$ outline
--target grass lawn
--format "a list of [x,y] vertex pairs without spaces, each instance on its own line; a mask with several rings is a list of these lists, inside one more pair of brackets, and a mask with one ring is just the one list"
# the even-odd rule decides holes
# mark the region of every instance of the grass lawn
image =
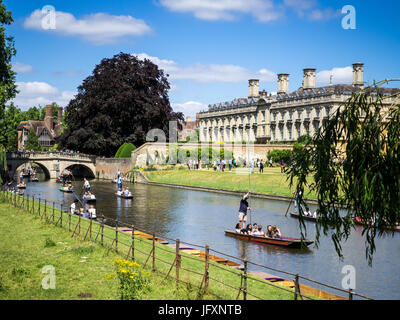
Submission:
[[[211,169],[193,170],[182,169],[180,170],[171,170],[149,171],[144,172],[149,181],[154,182],[204,187],[220,189],[247,192],[249,188],[249,177],[247,169],[240,169],[229,172],[218,172]],[[264,168],[264,173],[260,174],[256,173],[252,174],[250,178],[252,192],[272,195],[289,196],[293,196],[294,187],[290,189],[289,184],[288,175],[281,173],[279,167]],[[305,191],[305,198],[316,199],[315,194]]]
[[[80,236],[72,238],[70,230],[74,230],[79,217],[55,210],[55,222],[62,216],[63,226],[52,224],[52,208],[47,205],[46,218],[43,214],[43,202],[41,206],[41,213],[37,212],[39,205],[35,200],[35,213],[31,210],[33,202],[19,197],[20,208],[0,200],[0,300],[45,300],[49,299],[58,300],[91,299],[98,300],[119,299],[119,284],[115,275],[114,260],[127,257],[132,238],[129,233],[119,232],[118,241],[118,253],[107,249],[111,245],[116,233],[114,227],[104,226],[104,246],[99,245],[100,224],[94,222],[92,226],[92,234],[87,233],[90,221],[82,218]],[[164,278],[170,269],[170,276],[175,276],[176,269],[170,267],[175,257],[175,249],[156,243],[156,272],[151,269],[151,257],[145,269],[151,272],[150,290],[143,294],[142,300],[172,300],[211,299],[236,300],[240,284],[240,271],[210,261],[209,274],[209,291],[198,291],[204,272],[204,259],[199,258],[183,253],[179,279],[186,283],[177,286],[174,278]],[[254,276],[250,276],[247,283],[248,299],[293,300],[293,293],[279,289]],[[135,236],[135,258],[138,263],[144,266],[152,248],[152,242]],[[42,280],[45,276],[42,272],[42,268],[48,265],[54,266],[56,273],[56,290],[42,290]],[[86,234],[93,241],[83,241]]]

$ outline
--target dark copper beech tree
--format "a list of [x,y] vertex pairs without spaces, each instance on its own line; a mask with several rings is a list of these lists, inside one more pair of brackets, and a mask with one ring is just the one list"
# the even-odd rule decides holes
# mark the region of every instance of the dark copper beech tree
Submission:
[[167,79],[167,75],[148,59],[140,60],[135,56],[130,54],[121,53],[110,59],[103,59],[100,64],[96,66],[91,76],[85,79],[82,85],[78,87],[78,93],[66,108],[65,123],[67,128],[58,140],[61,147],[85,153],[109,157],[113,157],[120,146],[126,142],[139,146],[146,141],[146,134],[152,129],[162,129],[168,138],[169,121],[183,120],[183,113],[174,113],[169,103],[168,91],[170,87]]
[[[342,258],[342,245],[347,239],[353,227],[356,217],[362,225],[366,248],[366,258],[371,266],[375,249],[375,236],[393,235],[393,231],[400,222],[400,90],[379,87],[390,80],[385,80],[370,87],[354,92],[347,102],[325,121],[312,139],[302,148],[295,151],[296,165],[290,170],[290,183],[303,191],[307,187],[317,193],[320,217],[316,225],[316,242],[318,246],[321,230],[325,236],[332,229],[331,235],[337,254]],[[307,233],[303,219],[300,219],[300,227],[303,239]]]

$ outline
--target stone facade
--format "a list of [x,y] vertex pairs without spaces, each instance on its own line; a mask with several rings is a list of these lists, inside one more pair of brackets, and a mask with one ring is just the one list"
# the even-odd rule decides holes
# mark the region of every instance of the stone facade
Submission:
[[[299,137],[306,134],[312,136],[325,120],[350,97],[353,92],[363,87],[363,63],[354,63],[353,68],[353,85],[333,85],[315,88],[316,69],[310,68],[304,69],[304,75],[303,86],[297,90],[289,93],[289,74],[278,74],[278,88],[276,96],[258,91],[258,80],[249,79],[249,98],[238,98],[233,101],[209,105],[208,110],[199,113],[199,119],[200,141],[209,142],[222,142],[249,141],[253,143],[284,142],[294,142]],[[392,89],[386,89],[388,96]]]

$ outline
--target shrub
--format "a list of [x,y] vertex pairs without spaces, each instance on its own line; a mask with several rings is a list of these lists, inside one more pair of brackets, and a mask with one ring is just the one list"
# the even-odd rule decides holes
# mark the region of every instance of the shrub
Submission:
[[136,148],[136,146],[131,143],[124,143],[118,150],[115,155],[115,158],[130,158],[131,156],[132,150],[133,152]]
[[121,260],[117,259],[119,260],[115,260],[116,271],[120,284],[119,288],[120,296],[121,300],[139,300],[144,292],[149,289],[150,278],[151,274],[148,272],[144,271],[142,267],[138,263],[125,260]]
[[293,158],[293,152],[290,150],[289,150],[276,149],[269,152],[268,153],[268,159],[272,157],[274,162],[278,163],[282,160],[285,162],[290,162]]

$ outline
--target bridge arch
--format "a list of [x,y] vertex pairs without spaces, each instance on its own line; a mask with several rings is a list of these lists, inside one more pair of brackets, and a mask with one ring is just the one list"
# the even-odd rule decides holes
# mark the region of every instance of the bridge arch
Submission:
[[[47,166],[39,161],[36,161],[28,160],[23,162],[18,163],[12,171],[13,176],[15,176],[20,168],[23,166],[25,166],[27,164],[35,164],[41,168],[45,176],[46,181],[51,179],[51,175],[50,170]],[[17,178],[18,180],[18,177]]]
[[71,170],[74,177],[91,179],[95,179],[95,173],[91,167],[83,164],[69,164],[71,165],[67,165],[63,168],[60,168],[60,172],[61,174],[64,170],[69,169]]

